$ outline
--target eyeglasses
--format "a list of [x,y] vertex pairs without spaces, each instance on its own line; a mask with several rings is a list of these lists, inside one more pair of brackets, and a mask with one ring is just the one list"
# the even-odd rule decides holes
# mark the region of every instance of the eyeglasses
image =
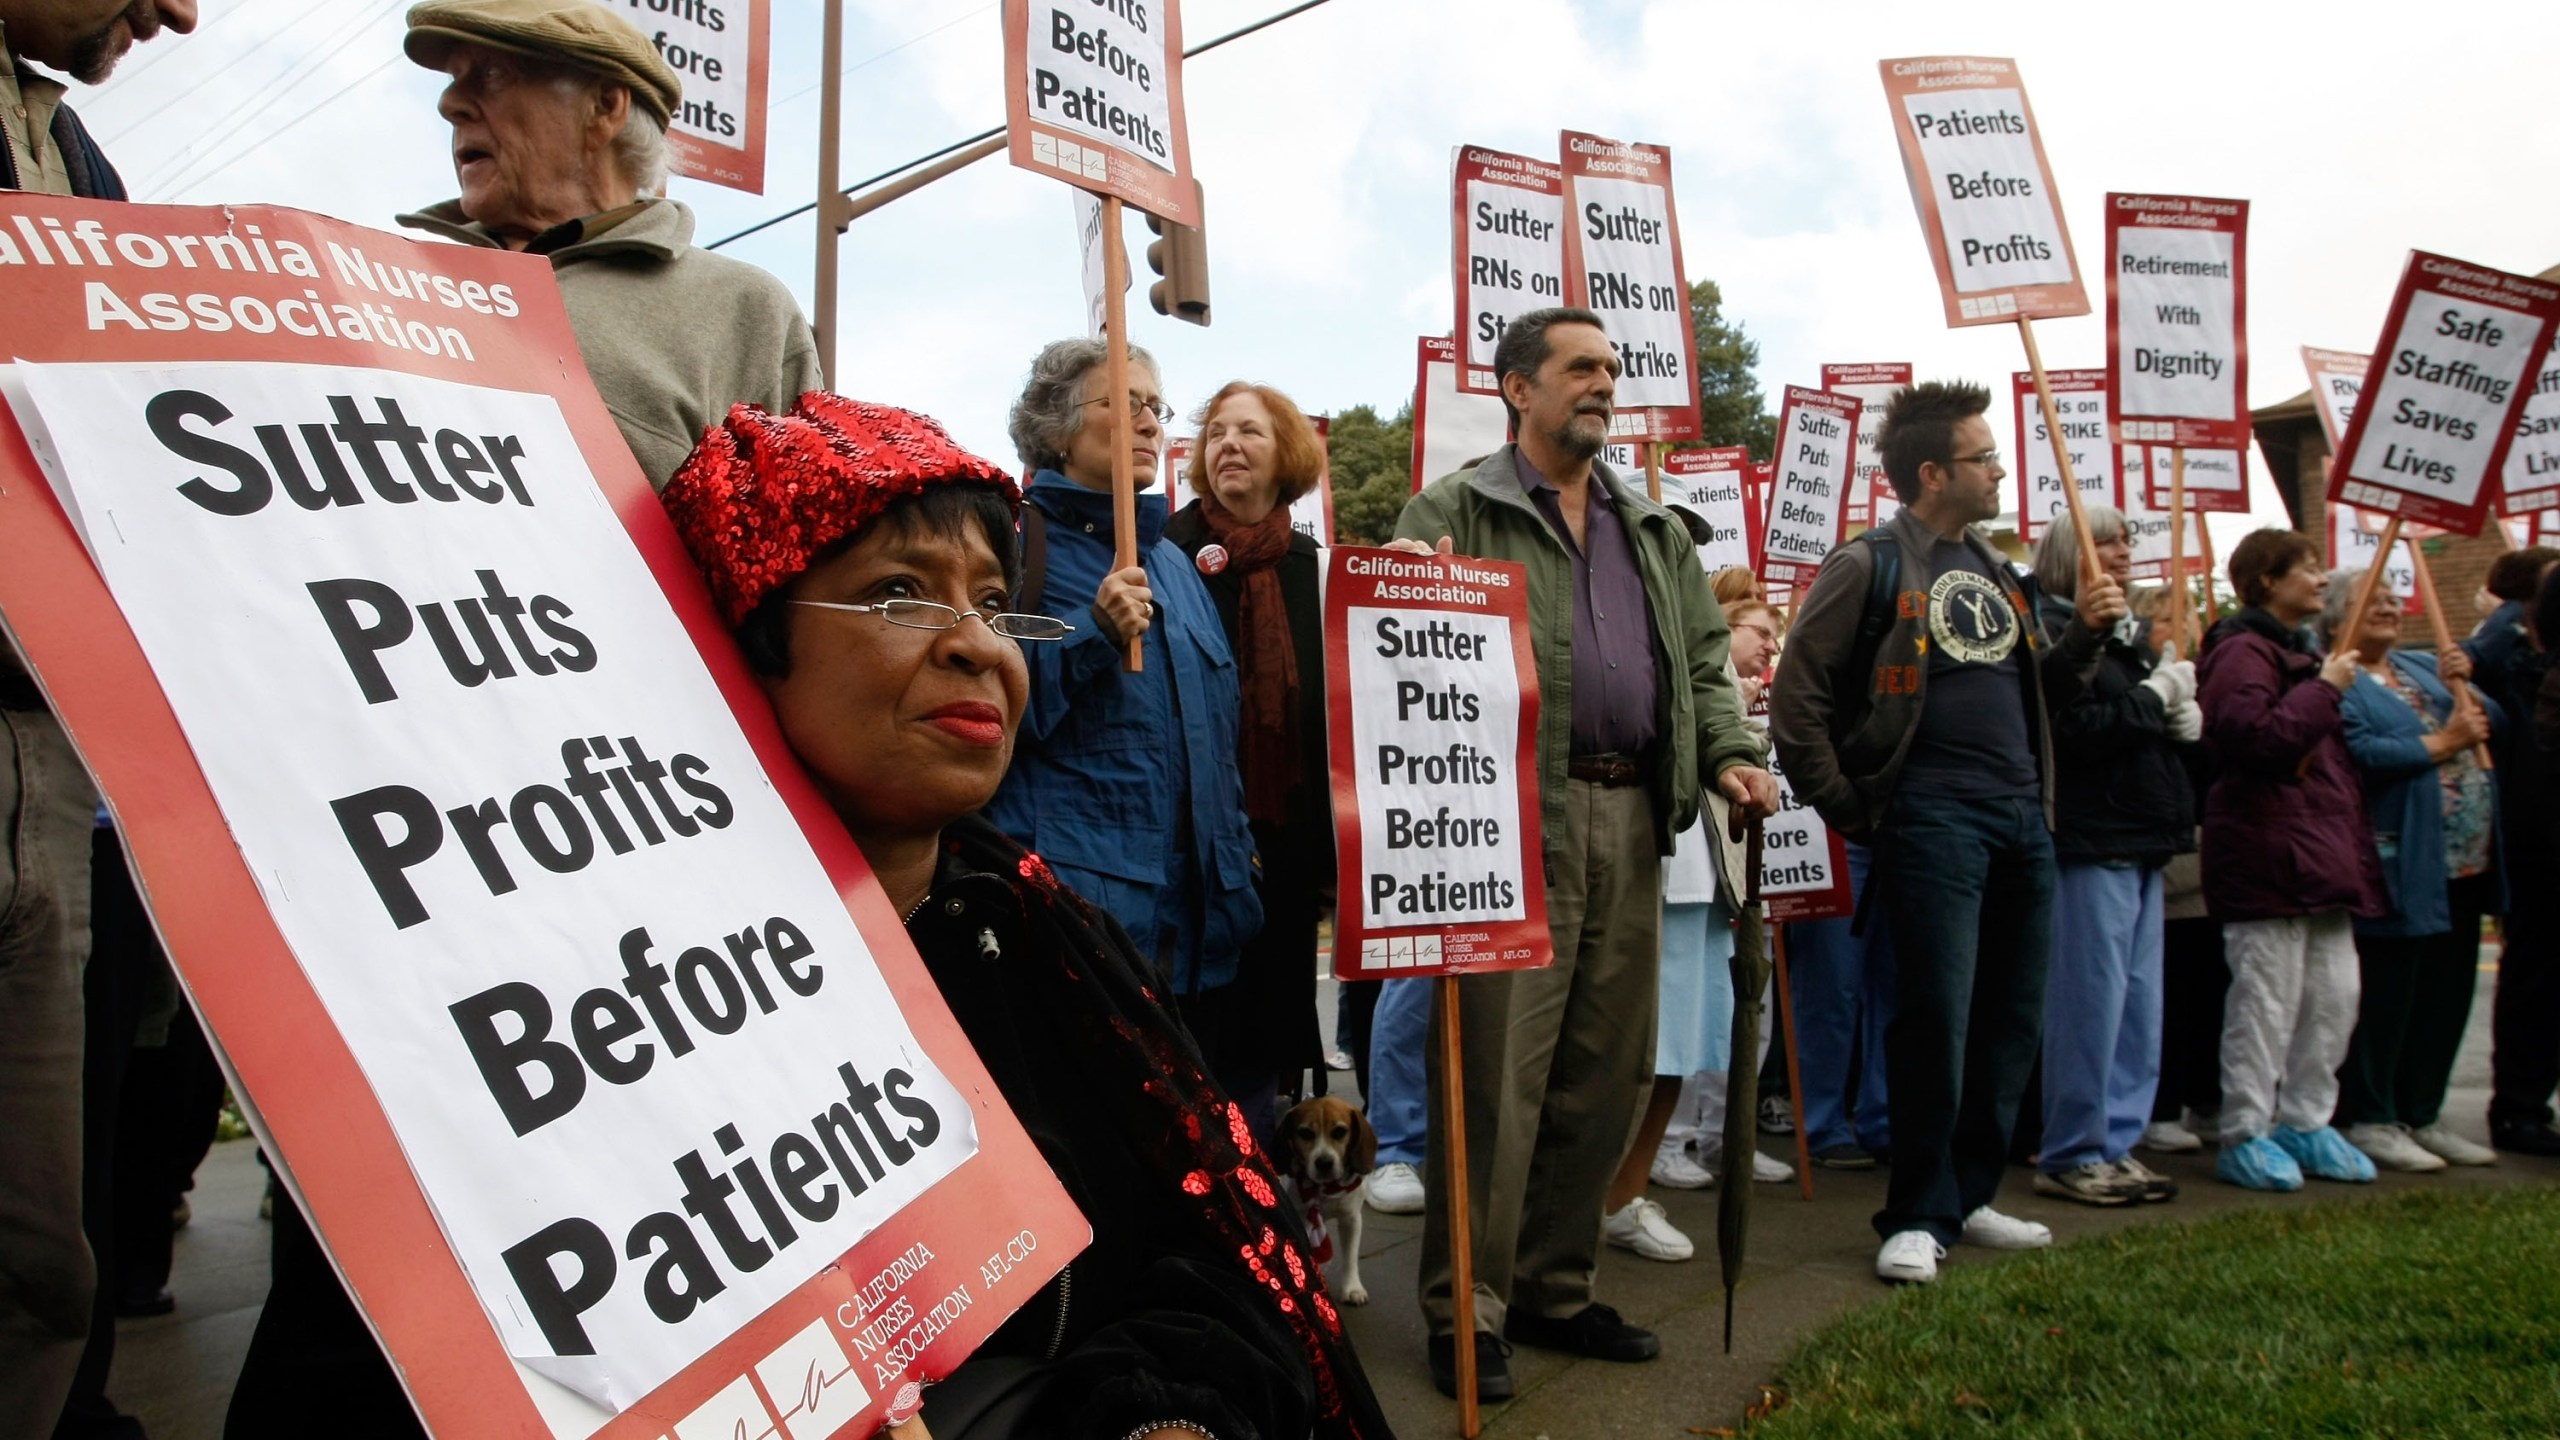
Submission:
[[[1128,413],[1133,420],[1143,414],[1152,414],[1160,425],[1170,424],[1176,413],[1171,406],[1160,399],[1148,400],[1133,392],[1128,399]],[[1082,406],[1106,405],[1110,402],[1108,395],[1087,399],[1081,402]]]
[[1954,457],[1955,463],[1968,463],[1987,468],[2000,468],[2001,456],[1999,451],[1995,448],[1982,451],[1973,455]]
[[935,602],[911,599],[895,599],[876,604],[858,604],[792,599],[794,605],[851,613],[877,613],[890,624],[906,628],[936,632],[952,630],[967,618],[980,618],[995,634],[1018,641],[1058,641],[1077,628],[1062,620],[1042,615],[1003,613],[989,616],[979,611],[963,611]]

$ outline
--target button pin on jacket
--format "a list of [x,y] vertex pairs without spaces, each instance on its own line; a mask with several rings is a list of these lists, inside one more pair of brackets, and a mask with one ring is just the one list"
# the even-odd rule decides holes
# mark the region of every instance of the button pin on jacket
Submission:
[[1195,557],[1197,568],[1205,575],[1217,575],[1227,568],[1229,561],[1228,552],[1220,545],[1213,543],[1203,547]]

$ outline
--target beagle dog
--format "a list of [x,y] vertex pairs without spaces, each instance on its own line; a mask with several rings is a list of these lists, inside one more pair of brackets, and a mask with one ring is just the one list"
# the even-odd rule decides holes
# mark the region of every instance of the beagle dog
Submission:
[[1364,1305],[1369,1297],[1359,1271],[1365,1178],[1376,1166],[1377,1137],[1363,1113],[1342,1099],[1327,1096],[1308,1099],[1290,1108],[1279,1121],[1279,1136],[1287,1161],[1287,1176],[1300,1199],[1315,1259],[1320,1266],[1339,1254],[1345,1259],[1338,1295],[1346,1305]]

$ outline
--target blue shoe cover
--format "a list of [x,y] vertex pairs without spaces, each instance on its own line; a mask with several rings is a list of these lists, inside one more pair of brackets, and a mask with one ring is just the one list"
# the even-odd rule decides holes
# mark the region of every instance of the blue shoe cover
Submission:
[[2279,1125],[2273,1133],[2273,1142],[2295,1161],[2305,1174],[2328,1180],[2351,1183],[2371,1183],[2377,1178],[2377,1170],[2371,1159],[2351,1145],[2334,1127],[2325,1125],[2316,1130],[2304,1131]]
[[2301,1169],[2287,1152],[2267,1137],[2257,1137],[2236,1145],[2222,1147],[2216,1161],[2216,1175],[2223,1181],[2248,1189],[2276,1192],[2288,1192],[2300,1190],[2304,1182]]

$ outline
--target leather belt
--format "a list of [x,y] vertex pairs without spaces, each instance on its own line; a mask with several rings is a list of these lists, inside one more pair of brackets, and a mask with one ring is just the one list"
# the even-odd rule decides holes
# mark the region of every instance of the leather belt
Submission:
[[1598,784],[1606,788],[1618,788],[1642,783],[1645,778],[1644,768],[1636,759],[1619,753],[1570,757],[1567,772],[1570,778]]

